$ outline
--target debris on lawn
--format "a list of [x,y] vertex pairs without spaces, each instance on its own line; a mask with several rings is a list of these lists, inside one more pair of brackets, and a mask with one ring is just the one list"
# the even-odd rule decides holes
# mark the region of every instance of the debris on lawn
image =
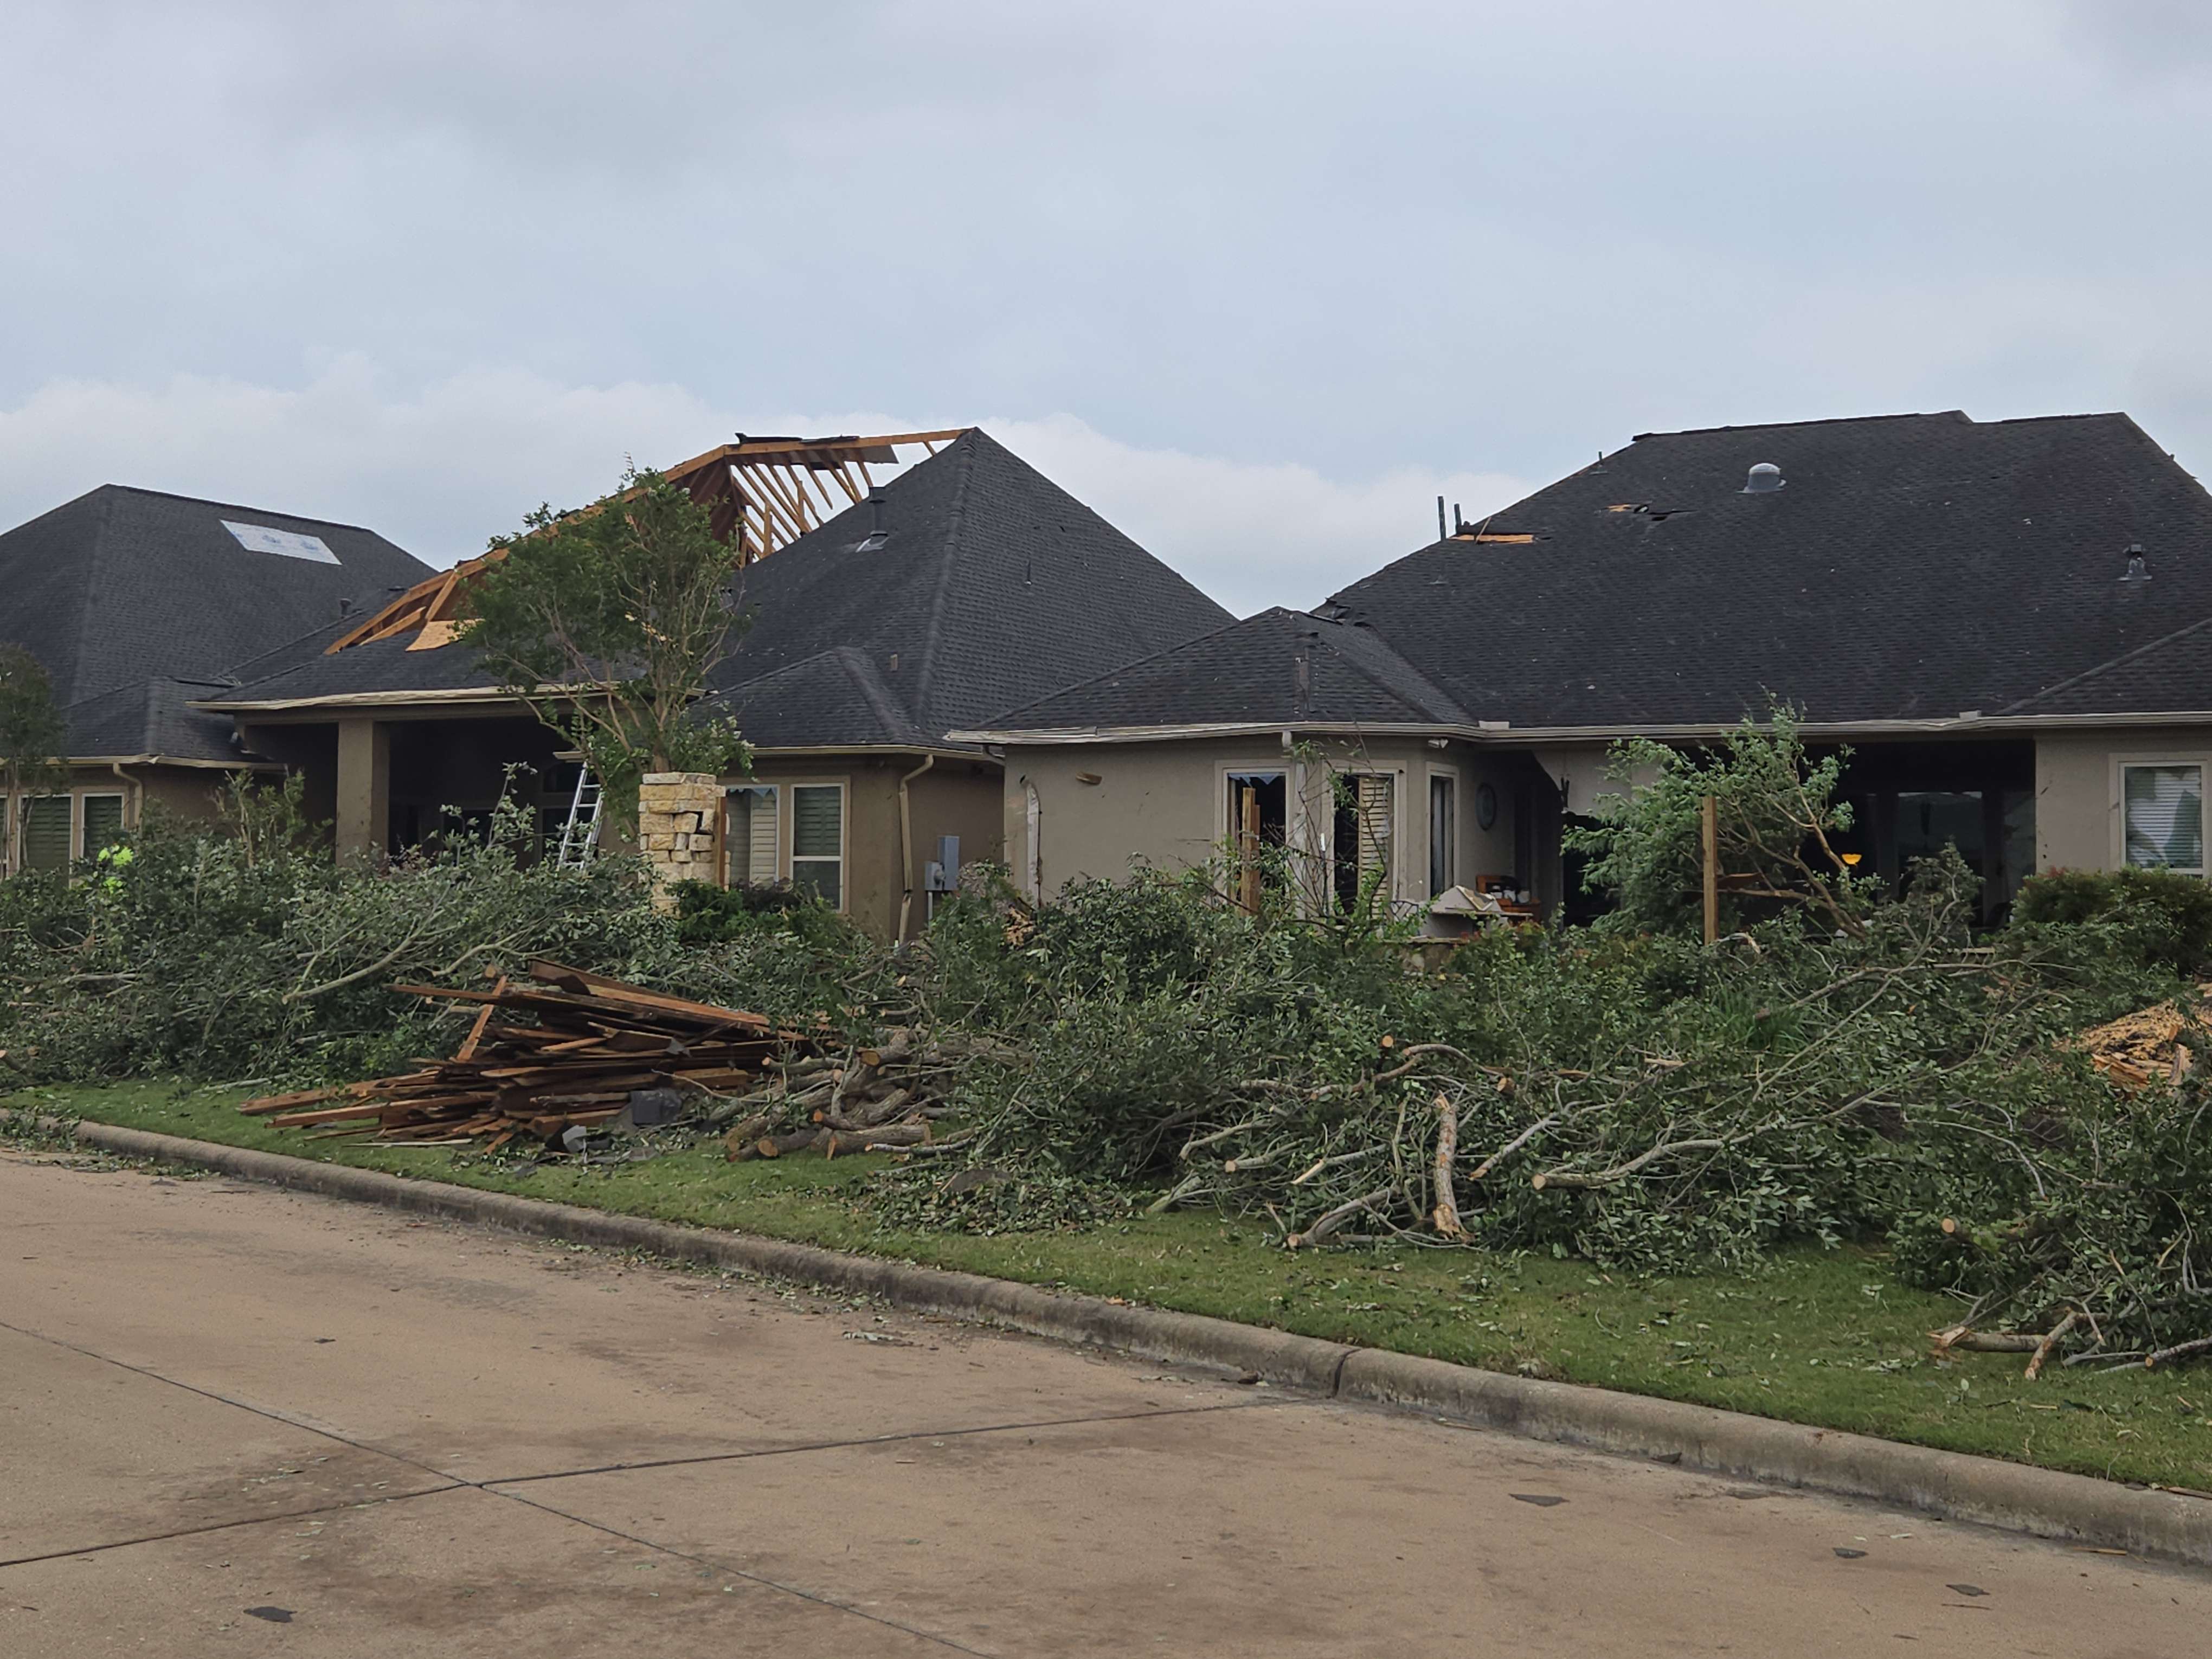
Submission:
[[[2087,1054],[2093,1065],[2121,1088],[2146,1088],[2154,1079],[2177,1083],[2207,1044],[2198,1022],[2166,1000],[2081,1032],[2073,1043]],[[2185,1034],[2196,1034],[2200,1041],[2193,1044],[2181,1041]],[[2201,993],[2212,997],[2212,982],[2198,987]]]
[[329,1136],[363,1135],[386,1144],[452,1146],[482,1139],[489,1152],[521,1137],[574,1151],[578,1131],[605,1126],[652,1127],[672,1121],[686,1099],[711,1100],[747,1089],[813,1043],[796,1030],[777,1030],[764,1016],[657,993],[550,962],[534,961],[523,984],[501,979],[488,991],[402,984],[393,988],[413,996],[478,1005],[479,1012],[468,1036],[451,1059],[428,1059],[405,1074],[246,1101],[239,1109],[284,1127],[315,1127]]
[[963,1066],[985,1045],[951,1036],[921,1042],[908,1028],[894,1028],[878,1046],[856,1048],[842,1057],[822,1053],[772,1066],[764,1085],[735,1100],[716,1104],[707,1115],[708,1122],[726,1127],[725,1152],[729,1161],[779,1158],[812,1151],[830,1158],[867,1150],[919,1148],[931,1141],[930,1122],[949,1110],[944,1097]]

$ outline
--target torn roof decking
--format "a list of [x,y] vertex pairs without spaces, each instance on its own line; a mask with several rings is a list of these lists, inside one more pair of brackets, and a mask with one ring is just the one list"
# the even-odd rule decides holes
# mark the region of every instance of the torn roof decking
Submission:
[[[967,428],[878,435],[823,437],[745,436],[665,469],[663,475],[708,509],[714,535],[740,550],[747,564],[768,556],[823,526],[837,514],[865,501],[877,486],[869,467],[900,465],[901,450],[919,447],[931,457]],[[495,549],[416,585],[330,644],[329,653],[415,632],[410,650],[431,650],[451,642],[458,628],[459,598],[471,575],[502,555]]]

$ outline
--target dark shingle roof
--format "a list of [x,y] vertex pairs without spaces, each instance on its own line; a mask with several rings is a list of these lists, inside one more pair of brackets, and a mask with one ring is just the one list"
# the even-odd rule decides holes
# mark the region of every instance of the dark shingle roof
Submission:
[[1430,726],[1468,724],[1468,717],[1446,696],[1369,629],[1276,607],[998,716],[986,723],[990,730],[1009,732],[1073,731],[1091,728],[1212,726]]
[[[343,601],[378,604],[390,588],[421,580],[430,568],[385,538],[362,528],[108,484],[0,535],[0,641],[24,645],[46,665],[59,702],[71,704],[156,677],[201,681],[227,678],[233,665],[337,617]],[[249,549],[224,527],[225,520],[320,539],[336,563]]]
[[245,758],[233,742],[233,724],[229,718],[191,708],[189,704],[223,689],[218,684],[157,677],[72,703],[63,711],[70,730],[70,754],[74,757],[119,758],[154,755],[168,759],[236,763]]
[[[714,678],[715,696],[763,746],[912,745],[1224,623],[1230,614],[1110,525],[981,432],[972,430],[883,487],[884,544],[863,550],[874,509],[854,507],[745,571],[742,599],[752,623]],[[465,646],[410,653],[404,639],[310,656],[231,694],[228,702],[255,702],[490,684]]]
[[938,738],[919,727],[885,685],[872,659],[859,648],[845,645],[750,680],[715,698],[710,712],[734,716],[747,740],[762,749],[928,746]]
[[[1730,722],[1778,695],[1819,720],[1949,718],[1971,708],[1990,713],[2212,614],[2212,498],[2124,414],[1977,422],[1959,412],[1650,434],[1492,517],[1492,532],[1533,533],[1527,544],[1442,541],[1344,589],[1324,612],[1367,623],[1477,717],[1525,726],[1621,726]],[[1785,486],[1774,493],[1742,494],[1748,468],[1761,461],[1779,465]],[[2121,583],[2130,544],[2145,548],[2153,582]]]
[[1998,712],[2007,716],[2068,715],[2212,712],[2212,618],[2206,618],[2046,689]]

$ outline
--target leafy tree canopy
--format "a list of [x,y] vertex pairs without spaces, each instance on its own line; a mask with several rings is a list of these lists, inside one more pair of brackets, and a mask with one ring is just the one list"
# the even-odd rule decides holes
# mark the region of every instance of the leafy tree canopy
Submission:
[[62,759],[67,750],[67,725],[54,699],[50,678],[39,660],[21,646],[0,645],[0,784],[5,784],[4,820],[0,820],[0,872],[15,868],[15,843],[21,834],[19,801],[23,792],[56,786],[66,776]]
[[627,468],[617,492],[582,511],[558,514],[544,506],[527,516],[523,532],[493,541],[493,555],[467,594],[464,641],[476,646],[506,688],[527,700],[544,721],[574,741],[611,794],[631,796],[642,773],[665,770],[719,771],[750,764],[750,754],[732,720],[701,718],[696,706],[739,628],[738,606],[732,588],[740,555],[713,535],[708,510],[656,471]]
[[1815,763],[1807,756],[1794,710],[1777,704],[1763,724],[1748,716],[1716,749],[1686,751],[1642,738],[1614,745],[1607,775],[1630,787],[1600,799],[1589,825],[1569,827],[1563,838],[1568,848],[1589,855],[1585,887],[1613,895],[1617,908],[1601,925],[1611,930],[1662,933],[1696,931],[1701,910],[1703,799],[1717,798],[1720,868],[1730,878],[1723,889],[1723,927],[1741,927],[1738,899],[1798,905],[1831,927],[1856,935],[1877,885],[1875,878],[1857,876],[1829,839],[1851,828],[1851,806],[1835,799],[1850,751],[1839,749]]

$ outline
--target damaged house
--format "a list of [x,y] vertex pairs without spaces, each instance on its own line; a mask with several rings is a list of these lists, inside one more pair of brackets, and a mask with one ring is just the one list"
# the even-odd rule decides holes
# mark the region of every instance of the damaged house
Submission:
[[2124,414],[1978,422],[1959,412],[1649,434],[1479,524],[1465,524],[1303,613],[1273,611],[1126,664],[954,734],[1004,754],[1009,860],[1034,892],[1125,870],[1130,856],[1188,864],[1224,846],[1275,841],[1299,851],[1340,897],[1372,881],[1401,907],[1464,886],[1545,914],[1583,915],[1585,901],[1559,831],[1608,790],[1607,748],[1626,737],[1705,744],[1777,699],[1799,709],[1809,743],[1851,748],[1845,791],[1856,816],[1845,854],[1894,879],[1914,858],[1953,842],[1980,872],[1992,917],[2035,869],[2150,864],[2203,873],[2202,794],[2212,753],[2212,497]]
[[[737,718],[757,752],[752,773],[714,781],[689,840],[690,872],[728,884],[807,886],[884,939],[911,937],[965,861],[1002,859],[1029,891],[1272,845],[1297,854],[1316,904],[1373,897],[1402,911],[1462,889],[1512,915],[1588,914],[1561,832],[1612,789],[1607,751],[1625,737],[1705,744],[1777,699],[1796,708],[1813,745],[1850,747],[1848,856],[1887,878],[1949,843],[1981,871],[1990,917],[2035,869],[2150,864],[2202,874],[2203,778],[2212,761],[2212,497],[2124,414],[1978,422],[1958,412],[1648,434],[1482,522],[1460,525],[1308,611],[1273,610],[1239,621],[978,429],[828,439],[744,438],[671,469],[745,556],[738,597],[752,623],[714,678],[711,704]],[[376,857],[471,828],[519,789],[564,854],[598,830],[592,781],[456,638],[471,564],[437,573],[367,530],[110,487],[0,537],[0,637],[27,643],[52,672],[72,727],[70,787],[25,815],[31,862],[82,857],[154,797],[207,811],[209,780],[242,770],[294,771],[346,857]]]
[[[1002,762],[979,742],[951,735],[1009,707],[1223,625],[1228,612],[979,429],[870,437],[743,439],[666,471],[710,509],[717,532],[744,550],[737,599],[750,622],[713,678],[708,711],[734,715],[755,750],[752,772],[718,781],[698,836],[711,844],[687,872],[733,884],[787,883],[810,889],[882,938],[911,937],[964,861],[1001,858]],[[522,788],[543,815],[549,842],[566,846],[595,811],[592,784],[527,709],[494,683],[455,632],[470,566],[421,580],[377,613],[275,652],[196,708],[234,724],[241,747],[306,774],[310,809],[334,822],[341,857],[387,854],[481,818],[508,788]],[[870,469],[902,463],[906,470],[878,485]]]

